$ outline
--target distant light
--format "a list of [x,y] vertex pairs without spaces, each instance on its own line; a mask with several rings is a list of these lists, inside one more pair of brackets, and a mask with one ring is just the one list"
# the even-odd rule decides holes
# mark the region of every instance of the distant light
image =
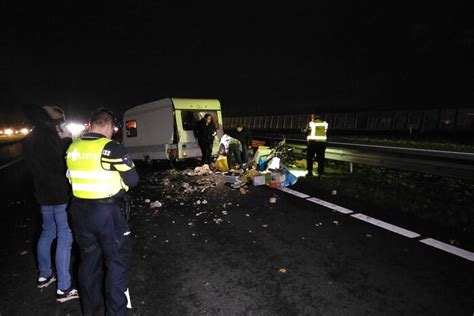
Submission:
[[27,135],[29,132],[30,131],[26,128],[22,128],[20,131],[21,134]]
[[16,131],[13,133],[18,134],[19,133],[18,130],[14,130]]
[[3,130],[0,130],[0,135],[2,135],[4,133]]
[[85,128],[83,124],[71,123],[70,122],[67,126],[67,128],[74,136],[74,134],[78,134],[82,132]]
[[114,132],[117,132],[119,130],[118,127],[114,127]]

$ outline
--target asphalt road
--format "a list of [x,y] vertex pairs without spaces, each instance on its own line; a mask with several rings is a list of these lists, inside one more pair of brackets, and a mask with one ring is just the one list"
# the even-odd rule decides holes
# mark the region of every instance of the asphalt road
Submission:
[[[130,315],[190,315],[199,314],[222,315],[445,315],[472,315],[474,311],[474,264],[468,261],[285,193],[265,187],[249,187],[247,195],[222,184],[222,176],[189,177],[185,175],[171,175],[161,173],[142,178],[141,186],[133,191],[134,204],[130,219],[133,238],[133,261],[130,277],[130,288],[133,308]],[[33,202],[8,203],[3,199],[0,226],[0,235],[3,241],[0,252],[0,315],[80,315],[79,301],[56,304],[52,285],[43,291],[36,288],[36,267],[34,249],[40,224],[37,206]],[[144,199],[159,200],[164,206],[152,210]],[[76,269],[78,258],[75,251],[72,270]],[[275,205],[269,202],[270,197],[277,197]],[[207,204],[196,204],[205,199]]]

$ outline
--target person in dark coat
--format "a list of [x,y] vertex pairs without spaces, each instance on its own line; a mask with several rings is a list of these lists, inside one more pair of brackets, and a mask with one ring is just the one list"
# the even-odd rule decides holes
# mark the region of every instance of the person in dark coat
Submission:
[[248,149],[252,142],[252,136],[249,130],[242,125],[238,125],[235,129],[231,135],[232,137],[237,139],[240,141],[242,150],[241,153],[241,159],[244,163],[248,162]]
[[[63,110],[57,106],[25,106],[23,109],[27,118],[33,126],[33,130],[24,142],[23,151],[23,156],[30,174],[33,178],[35,197],[40,205],[42,216],[42,229],[37,248],[39,274],[37,282],[37,288],[45,288],[57,280],[56,298],[59,303],[78,298],[78,291],[71,286],[70,263],[71,249],[73,240],[66,210],[69,200],[70,186],[66,176],[65,152],[72,140],[71,134],[65,127],[65,118]],[[53,275],[53,268],[51,262],[51,248],[53,239],[57,239],[55,265],[57,276]]]
[[194,129],[194,133],[198,141],[200,148],[202,152],[202,164],[210,164],[212,161],[212,149],[214,138],[217,134],[217,130],[212,118],[211,114],[205,114],[203,118],[199,121]]

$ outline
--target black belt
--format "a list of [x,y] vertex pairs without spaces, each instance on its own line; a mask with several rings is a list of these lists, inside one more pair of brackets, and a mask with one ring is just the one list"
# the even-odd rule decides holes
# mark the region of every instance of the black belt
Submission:
[[86,199],[78,198],[74,197],[74,200],[82,203],[88,203],[107,204],[120,205],[122,200],[123,199],[113,198],[95,199]]

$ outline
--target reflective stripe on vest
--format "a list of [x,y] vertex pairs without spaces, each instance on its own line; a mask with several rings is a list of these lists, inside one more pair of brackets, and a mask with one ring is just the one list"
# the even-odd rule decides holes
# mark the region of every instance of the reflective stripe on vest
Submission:
[[324,121],[318,120],[314,121],[309,122],[310,133],[307,137],[308,142],[309,141],[326,141],[327,139],[327,135],[328,123]]
[[76,197],[86,199],[98,199],[111,197],[118,193],[121,189],[128,190],[128,187],[124,184],[119,172],[104,170],[102,166],[101,158],[102,152],[106,144],[112,140],[105,138],[100,138],[96,140],[78,140],[72,143],[68,149],[67,158],[67,164],[68,168],[67,175],[71,182],[73,194]]

